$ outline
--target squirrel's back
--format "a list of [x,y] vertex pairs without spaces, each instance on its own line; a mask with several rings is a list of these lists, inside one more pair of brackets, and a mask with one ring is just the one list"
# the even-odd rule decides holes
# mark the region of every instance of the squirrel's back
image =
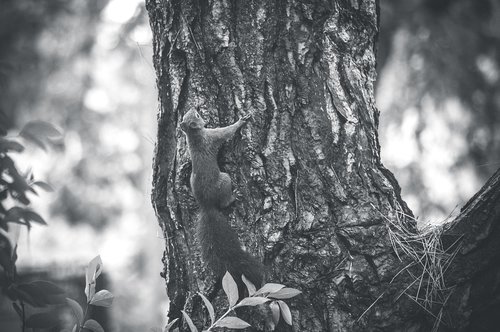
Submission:
[[230,272],[239,283],[242,274],[259,288],[263,280],[263,267],[261,263],[242,249],[236,233],[228,223],[226,217],[221,210],[227,207],[234,201],[231,180],[228,174],[221,172],[217,163],[217,154],[221,144],[234,136],[237,130],[243,126],[250,117],[246,116],[237,122],[226,127],[210,129],[204,129],[205,123],[195,110],[190,110],[184,115],[181,127],[186,134],[192,162],[191,187],[196,200],[200,206],[200,218],[197,229],[203,258],[218,276],[222,276],[226,270]]
[[188,144],[192,162],[192,171],[190,179],[190,183],[193,194],[200,205],[213,206],[219,206],[218,202],[221,195],[228,189],[221,185],[224,180],[222,177],[217,161],[217,152],[208,136],[205,129],[201,129],[193,132],[187,132]]

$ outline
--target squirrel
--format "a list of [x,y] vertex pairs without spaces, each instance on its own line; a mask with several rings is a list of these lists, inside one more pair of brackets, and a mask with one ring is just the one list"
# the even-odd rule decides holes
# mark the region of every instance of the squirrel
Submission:
[[190,179],[191,190],[200,208],[200,215],[197,227],[197,234],[200,244],[203,259],[219,278],[228,270],[239,285],[242,274],[258,288],[263,280],[263,265],[254,257],[242,249],[237,234],[230,226],[222,210],[230,206],[235,200],[232,191],[231,179],[228,174],[220,171],[217,161],[218,152],[222,144],[232,138],[238,130],[247,123],[251,116],[247,115],[241,118],[234,124],[219,128],[205,128],[205,123],[196,110],[191,109],[184,115],[180,126],[187,138],[188,147],[192,162],[192,171]]

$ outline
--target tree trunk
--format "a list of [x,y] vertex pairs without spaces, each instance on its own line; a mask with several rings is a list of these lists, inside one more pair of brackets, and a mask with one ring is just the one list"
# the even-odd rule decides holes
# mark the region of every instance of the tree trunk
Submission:
[[[241,198],[230,215],[230,221],[246,250],[264,262],[269,272],[266,280],[300,289],[304,294],[289,302],[293,316],[293,327],[280,326],[283,330],[306,331],[357,331],[376,330],[429,331],[434,326],[466,329],[477,315],[472,314],[457,320],[450,320],[478,303],[470,285],[475,271],[461,269],[479,249],[469,251],[462,245],[466,237],[456,236],[448,226],[445,247],[441,246],[442,228],[418,234],[410,211],[401,199],[397,182],[380,161],[377,131],[379,115],[374,102],[375,53],[379,19],[376,0],[350,1],[172,1],[148,0],[147,5],[154,38],[154,62],[157,74],[160,104],[152,199],[166,242],[164,275],[170,300],[169,319],[181,317],[180,309],[189,312],[199,329],[206,320],[197,291],[208,295],[222,311],[223,296],[216,279],[201,260],[195,232],[197,206],[189,189],[190,160],[184,135],[176,128],[184,113],[198,107],[209,127],[226,126],[247,113],[253,113],[253,119],[234,140],[223,148],[218,164],[230,175]],[[491,226],[486,230],[494,233],[490,211],[475,203],[468,207],[455,231],[462,234],[479,208],[483,222]],[[492,268],[490,261],[499,257],[493,240],[490,255],[478,257],[484,270]],[[491,188],[490,195],[476,197],[498,214],[498,206],[491,203],[498,191]],[[469,240],[470,247],[485,234],[477,223],[478,236]],[[449,284],[443,272],[447,267],[453,284]],[[498,280],[497,267],[489,280]]]

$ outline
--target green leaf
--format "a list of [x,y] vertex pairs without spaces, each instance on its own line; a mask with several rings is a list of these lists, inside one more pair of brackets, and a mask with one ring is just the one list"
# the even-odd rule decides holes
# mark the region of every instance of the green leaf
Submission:
[[11,260],[14,265],[14,271],[15,269],[15,264],[18,258],[17,251],[18,246],[17,243],[16,243],[12,250],[11,257],[12,257]]
[[18,287],[18,285],[15,285],[11,287],[11,291],[14,295],[16,299],[18,299],[23,302],[27,303],[35,307],[42,307],[46,305],[46,304],[40,301],[30,293],[25,290]]
[[85,293],[87,297],[87,301],[90,301],[93,297],[95,293],[95,285],[97,277],[101,274],[103,265],[102,262],[101,257],[98,255],[90,261],[86,271],[86,282]]
[[281,289],[285,287],[285,286],[281,284],[271,283],[267,283],[255,293],[255,295],[259,295],[267,293],[272,293],[276,292]]
[[[11,227],[8,232],[2,228],[0,228],[0,236],[6,239],[8,243],[5,244],[5,246],[1,252],[2,254],[6,254],[6,257],[1,259],[0,260],[2,263],[1,265],[7,270],[9,270],[8,265],[13,264],[17,258],[16,251],[20,233],[20,225],[15,227]],[[3,263],[8,263],[5,266]]]
[[245,298],[236,305],[235,308],[246,306],[255,306],[263,304],[271,300],[265,297],[248,297],[246,298]]
[[59,318],[54,313],[48,312],[44,312],[40,313],[37,313],[30,316],[26,321],[26,326],[30,328],[42,328],[46,329],[54,327],[58,325],[59,323]]
[[232,329],[243,329],[251,326],[250,324],[237,317],[229,316],[218,321],[215,326],[222,327],[224,327]]
[[88,284],[89,282],[90,281],[95,281],[102,271],[103,265],[100,255],[99,255],[95,257],[89,262],[86,273],[86,280]]
[[44,225],[47,225],[43,218],[35,212],[29,209],[20,207],[14,207],[9,209],[6,214],[4,218],[5,222],[12,222],[24,225],[30,225],[30,221]]
[[85,292],[87,299],[87,303],[89,303],[92,299],[95,294],[96,282],[94,281],[89,284],[86,285]]
[[48,183],[41,181],[37,181],[33,183],[32,182],[32,186],[37,186],[46,191],[47,192],[53,192],[54,190]]
[[187,313],[183,310],[181,310],[182,313],[184,318],[186,321],[191,332],[198,332],[197,328],[196,327]]
[[296,289],[292,288],[283,288],[278,291],[273,293],[270,293],[268,296],[272,298],[279,299],[288,299],[296,296],[302,293],[302,292]]
[[33,211],[29,210],[25,210],[25,211],[23,214],[24,219],[27,221],[32,221],[38,223],[42,225],[47,225],[47,224],[43,218],[40,215]]
[[202,293],[198,292],[199,295],[202,299],[209,313],[209,314],[211,321],[212,326],[215,320],[215,312],[212,304],[211,303]]
[[253,296],[255,294],[256,290],[256,288],[254,284],[250,281],[243,275],[242,274],[242,279],[248,290],[249,294],[249,296]]
[[178,320],[178,318],[175,318],[175,319],[171,321],[171,322],[166,325],[164,332],[169,332],[172,327]]
[[20,207],[14,207],[7,210],[4,219],[5,222],[9,222],[18,223],[24,225],[25,223],[23,222],[22,213],[23,209]]
[[43,280],[36,280],[29,283],[32,285],[37,287],[42,290],[45,294],[50,295],[60,294],[64,294],[65,292],[64,290],[55,284],[51,282]]
[[66,298],[66,301],[67,303],[70,307],[77,321],[78,325],[80,325],[83,323],[84,315],[83,310],[79,303],[76,301],[70,298]]
[[[11,194],[14,199],[19,201],[20,202],[25,205],[29,205],[31,203],[24,192],[14,190],[10,190]],[[29,224],[28,227],[30,226]]]
[[230,308],[234,306],[238,300],[239,295],[238,294],[238,288],[236,283],[233,278],[229,272],[226,272],[222,280],[222,286],[225,293],[228,298],[229,306]]
[[21,144],[17,142],[5,139],[0,137],[0,151],[8,152],[9,151],[21,152],[24,150],[24,146]]
[[64,303],[64,299],[60,296],[65,292],[56,285],[52,283],[47,281],[38,280],[32,282],[19,284],[12,290],[16,291],[17,295],[28,303],[36,307],[42,307],[48,305]]
[[278,302],[282,316],[283,316],[283,318],[288,325],[292,325],[292,317],[291,312],[288,306],[284,301],[278,300]]
[[12,305],[14,309],[20,318],[22,319],[22,310],[20,306],[15,302],[12,302]]
[[72,332],[77,332],[77,329],[79,325],[75,324],[72,329]]
[[280,309],[278,304],[276,301],[272,301],[274,302],[271,302],[270,307],[272,314],[273,321],[275,325],[277,325],[279,321],[280,317]]
[[34,120],[27,123],[22,129],[19,135],[22,136],[27,133],[34,135],[41,138],[47,137],[48,138],[57,138],[62,136],[61,132],[53,125],[47,122],[38,120]]
[[45,142],[43,141],[39,138],[29,133],[24,133],[23,136],[25,139],[33,143],[43,150],[46,151],[47,149]]
[[[1,136],[5,136],[7,133],[7,123],[11,122],[10,121],[10,117],[5,114],[5,111],[1,110],[0,111],[0,134]],[[12,68],[9,64],[8,68]]]
[[[5,274],[11,275],[15,275],[16,267],[14,262],[10,253],[10,248],[0,248],[0,270],[3,270]],[[0,277],[4,280],[0,282],[0,287],[4,288],[8,288],[12,281],[11,281],[4,277]],[[8,291],[8,295],[14,302],[17,298],[15,295]],[[8,246],[7,242],[5,245]]]
[[31,121],[25,125],[18,135],[34,143],[40,147],[45,150],[46,149],[45,142],[48,142],[59,139],[63,136],[62,135],[59,130],[55,128],[52,124],[42,121]]
[[89,330],[93,332],[104,332],[104,330],[100,324],[96,321],[92,319],[89,319],[84,323],[83,328]]
[[[1,159],[3,166],[4,170],[2,179],[6,181],[8,184],[9,191],[14,195],[17,193],[19,195],[23,194],[25,191],[32,190],[28,184],[25,179],[18,171],[13,160],[9,156],[5,156]],[[19,197],[15,197],[16,199]]]
[[101,290],[95,294],[90,302],[91,305],[106,307],[110,307],[112,304],[114,297],[112,293],[107,290]]

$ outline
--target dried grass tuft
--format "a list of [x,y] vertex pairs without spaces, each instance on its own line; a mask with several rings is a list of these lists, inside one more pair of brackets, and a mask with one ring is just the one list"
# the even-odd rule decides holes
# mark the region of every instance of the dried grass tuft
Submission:
[[446,285],[444,275],[461,247],[461,236],[452,245],[445,249],[441,240],[449,218],[438,225],[428,225],[424,228],[419,230],[411,226],[409,221],[417,222],[413,217],[406,214],[402,211],[397,211],[396,215],[390,218],[383,216],[386,221],[387,229],[392,246],[398,258],[402,261],[411,261],[405,267],[394,276],[393,280],[403,272],[408,273],[413,281],[399,295],[396,300],[404,294],[414,301],[429,314],[435,318],[434,326],[432,331],[438,331],[440,324],[450,325],[443,318],[445,306],[454,288]]

